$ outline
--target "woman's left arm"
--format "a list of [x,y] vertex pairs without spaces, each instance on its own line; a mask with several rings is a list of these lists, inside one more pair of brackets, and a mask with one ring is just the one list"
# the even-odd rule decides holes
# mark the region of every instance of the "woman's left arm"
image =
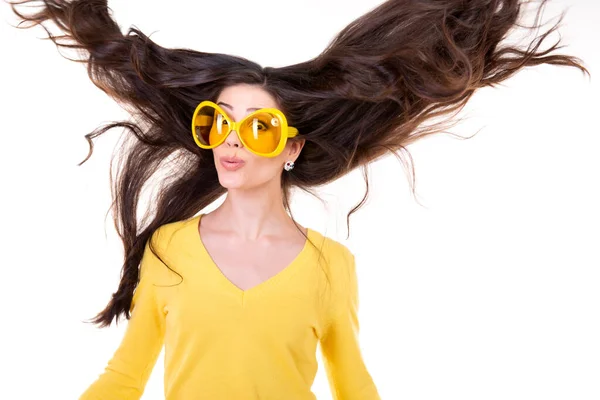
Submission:
[[358,336],[359,331],[358,310],[358,286],[354,255],[347,250],[344,265],[340,273],[335,274],[332,284],[335,288],[333,292],[334,299],[332,303],[330,317],[320,341],[324,364],[332,394],[334,400],[381,400],[373,380],[365,365],[360,348]]

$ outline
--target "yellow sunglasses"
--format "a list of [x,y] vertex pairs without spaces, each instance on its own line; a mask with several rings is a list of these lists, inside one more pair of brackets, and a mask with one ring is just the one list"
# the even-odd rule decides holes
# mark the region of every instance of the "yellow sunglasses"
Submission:
[[285,146],[288,138],[298,136],[298,130],[287,125],[287,119],[280,110],[273,108],[263,108],[250,113],[238,122],[233,121],[220,106],[210,101],[203,101],[196,108],[192,120],[192,134],[197,145],[204,149],[210,149],[221,145],[231,131],[235,130],[241,142],[248,150],[257,155],[267,157],[274,157],[281,153]]

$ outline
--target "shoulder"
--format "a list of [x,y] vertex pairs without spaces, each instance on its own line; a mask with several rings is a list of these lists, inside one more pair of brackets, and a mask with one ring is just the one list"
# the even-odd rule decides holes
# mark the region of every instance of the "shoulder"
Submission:
[[[167,275],[171,275],[175,271],[181,269],[190,254],[193,250],[194,243],[193,241],[196,236],[194,222],[198,217],[192,217],[187,219],[172,222],[161,225],[153,231],[145,244],[144,257],[151,264],[155,264],[154,270],[158,270]],[[159,264],[162,267],[158,268]],[[166,271],[172,272],[170,274]]]
[[194,228],[194,223],[199,218],[195,216],[190,218],[163,224],[153,231],[150,239],[154,247],[157,247],[164,251],[166,251],[184,242],[187,242],[193,235],[190,234]]
[[317,253],[325,262],[323,264],[328,274],[336,280],[341,280],[345,281],[354,273],[355,263],[355,257],[351,250],[342,242],[313,230],[316,239]]
[[313,239],[317,239],[315,241],[318,248],[326,258],[334,260],[343,260],[350,259],[354,257],[353,253],[350,250],[345,244],[331,237],[325,235],[318,231],[311,229]]
[[323,291],[319,293],[319,301],[321,301],[323,321],[327,325],[333,320],[347,311],[349,305],[352,305],[357,298],[358,290],[357,278],[355,264],[355,256],[345,243],[318,233],[317,241],[321,243],[321,256],[324,262],[318,262],[321,266],[320,273],[323,279],[319,280],[318,287]]
[[188,219],[172,222],[161,225],[154,230],[145,244],[145,248],[142,260],[142,270],[154,277],[154,279],[163,283],[167,282],[178,283],[180,277],[178,273],[181,269],[182,262],[191,250],[190,247],[193,227],[191,226],[195,217]]

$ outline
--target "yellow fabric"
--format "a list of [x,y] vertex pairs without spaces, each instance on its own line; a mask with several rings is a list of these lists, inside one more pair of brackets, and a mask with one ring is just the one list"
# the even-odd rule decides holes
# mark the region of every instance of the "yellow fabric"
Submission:
[[337,400],[364,400],[381,399],[362,358],[358,338],[358,297],[354,256],[344,245],[309,228],[308,237],[323,252],[320,261],[318,251],[307,242],[296,258],[281,272],[258,285],[243,291],[225,277],[211,259],[197,232],[201,214],[192,218],[164,225],[155,232],[151,240],[153,249],[170,268],[181,274],[183,280],[168,268],[151,252],[147,242],[140,268],[141,277],[131,305],[132,313],[121,343],[104,370],[81,396],[79,400],[131,400],[140,398],[161,350],[165,346],[164,384],[166,400],[316,400],[311,388],[317,369],[316,349],[319,342],[333,397]]

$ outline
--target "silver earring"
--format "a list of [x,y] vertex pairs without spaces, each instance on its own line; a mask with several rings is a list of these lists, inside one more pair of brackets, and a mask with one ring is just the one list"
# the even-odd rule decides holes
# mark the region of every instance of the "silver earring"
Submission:
[[294,162],[292,161],[286,161],[285,166],[284,164],[284,169],[287,171],[289,171],[293,169],[294,167]]

